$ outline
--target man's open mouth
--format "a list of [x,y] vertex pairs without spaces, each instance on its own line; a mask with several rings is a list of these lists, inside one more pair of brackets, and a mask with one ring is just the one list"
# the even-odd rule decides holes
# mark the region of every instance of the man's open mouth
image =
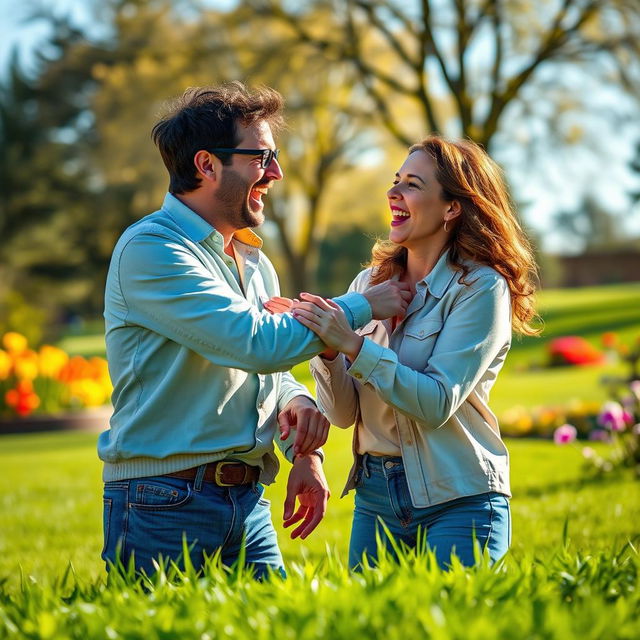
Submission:
[[254,201],[262,205],[262,197],[268,193],[268,186],[263,186],[257,185],[252,188],[250,192],[250,198]]

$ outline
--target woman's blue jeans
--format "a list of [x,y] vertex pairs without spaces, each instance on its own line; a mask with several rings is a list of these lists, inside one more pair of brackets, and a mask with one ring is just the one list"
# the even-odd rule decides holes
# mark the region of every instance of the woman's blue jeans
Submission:
[[190,557],[197,570],[203,566],[205,555],[210,556],[220,550],[222,563],[229,566],[237,562],[244,544],[245,564],[253,566],[257,577],[263,577],[270,567],[284,575],[283,563],[270,513],[270,503],[262,497],[264,489],[260,484],[221,487],[211,482],[191,481],[173,477],[158,476],[104,483],[104,545],[102,556],[104,562],[116,564],[117,553],[126,568],[133,555],[137,571],[144,570],[149,576],[155,572],[154,561],[161,556],[183,565],[183,535],[190,549]]
[[394,558],[395,553],[380,519],[396,541],[414,548],[418,542],[418,531],[425,535],[428,548],[433,550],[440,567],[447,568],[453,552],[466,566],[474,565],[474,537],[482,550],[487,549],[491,560],[495,561],[504,555],[509,546],[511,532],[509,499],[502,494],[492,492],[460,498],[426,508],[417,508],[412,505],[403,464],[402,457],[374,456],[364,454],[356,480],[356,495],[349,554],[349,566],[357,569],[365,555],[371,564],[376,562],[378,554],[376,535],[380,538],[382,544]]

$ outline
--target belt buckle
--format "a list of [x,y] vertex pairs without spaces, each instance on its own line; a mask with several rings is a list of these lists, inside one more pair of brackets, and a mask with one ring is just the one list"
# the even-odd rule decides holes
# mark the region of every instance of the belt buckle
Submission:
[[225,483],[222,479],[222,471],[225,465],[236,465],[239,463],[228,461],[222,461],[217,463],[215,470],[215,483],[219,486],[227,487],[232,486],[237,486],[233,483]]

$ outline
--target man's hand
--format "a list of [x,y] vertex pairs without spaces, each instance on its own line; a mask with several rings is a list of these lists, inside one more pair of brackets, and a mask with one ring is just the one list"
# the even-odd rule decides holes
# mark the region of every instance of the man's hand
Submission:
[[[316,527],[326,512],[326,506],[330,493],[319,456],[312,454],[305,456],[300,456],[295,459],[288,479],[286,499],[284,504],[283,523],[286,528],[302,520],[301,524],[292,531],[291,536],[292,540],[298,537],[305,539]],[[297,497],[299,505],[295,511]]]
[[298,300],[279,296],[275,296],[263,302],[263,308],[273,314],[291,312]]
[[413,297],[409,284],[393,280],[388,280],[379,284],[373,286],[363,292],[363,294],[371,306],[373,318],[379,320],[390,318],[396,316],[403,317],[410,302]]
[[282,411],[278,415],[278,420],[282,441],[288,437],[292,429],[296,430],[296,435],[294,443],[294,455],[307,455],[322,446],[326,442],[330,425],[328,421],[313,402],[307,396],[296,396],[286,404]]

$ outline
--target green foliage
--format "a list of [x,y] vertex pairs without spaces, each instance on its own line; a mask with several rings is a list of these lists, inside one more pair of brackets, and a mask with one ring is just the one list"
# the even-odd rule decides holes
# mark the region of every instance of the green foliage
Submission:
[[44,333],[44,325],[47,318],[47,314],[45,310],[34,306],[28,302],[22,294],[17,291],[7,291],[3,297],[0,297],[0,336],[9,331],[16,331],[24,335],[30,344],[37,345],[41,343]]

